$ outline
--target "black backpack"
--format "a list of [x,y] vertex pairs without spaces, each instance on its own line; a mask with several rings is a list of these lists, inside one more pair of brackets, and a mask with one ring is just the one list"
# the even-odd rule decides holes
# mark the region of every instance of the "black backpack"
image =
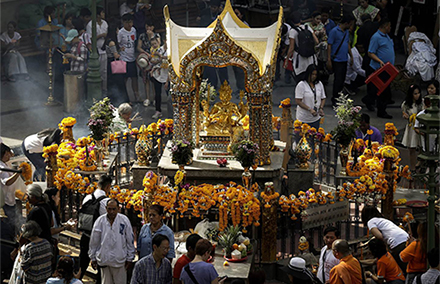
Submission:
[[98,198],[96,198],[92,193],[92,198],[83,205],[79,212],[78,225],[78,229],[85,232],[90,234],[92,230],[93,226],[94,223],[99,216],[100,203],[100,201],[107,197],[104,195]]
[[315,54],[315,43],[312,32],[306,28],[297,27],[293,27],[298,33],[298,42],[295,43],[295,51],[300,55],[304,57],[309,57]]

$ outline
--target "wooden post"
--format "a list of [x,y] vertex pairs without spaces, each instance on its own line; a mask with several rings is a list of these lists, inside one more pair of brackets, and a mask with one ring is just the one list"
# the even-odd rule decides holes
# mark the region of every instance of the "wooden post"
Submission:
[[290,140],[289,137],[289,132],[293,125],[293,121],[290,107],[288,108],[282,108],[281,126],[280,131],[280,140],[284,142],[288,142]]
[[386,218],[392,221],[393,221],[394,213],[393,203],[394,195],[394,183],[395,185],[393,166],[394,166],[394,162],[390,159],[385,159],[384,164],[384,172],[386,176],[386,179],[388,183],[388,189],[385,195],[385,199],[382,200],[382,212],[381,212],[384,216]]
[[[270,201],[271,206],[267,209],[262,203],[262,231],[261,260],[264,262],[276,262],[276,247],[277,241],[276,237],[277,233],[277,198]],[[267,184],[265,189],[266,194],[274,194],[275,191],[273,186],[269,188]]]

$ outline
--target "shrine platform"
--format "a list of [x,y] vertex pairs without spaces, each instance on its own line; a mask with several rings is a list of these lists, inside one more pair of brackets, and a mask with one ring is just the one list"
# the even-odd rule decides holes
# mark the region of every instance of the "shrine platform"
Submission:
[[[227,183],[231,181],[241,184],[243,168],[239,162],[234,160],[228,160],[227,167],[219,167],[216,160],[201,160],[196,158],[199,157],[200,148],[196,148],[193,153],[194,159],[190,165],[185,166],[186,176],[186,181],[191,184],[212,183]],[[250,171],[253,176],[252,182],[258,182],[261,186],[266,182],[273,182],[275,188],[281,188],[280,178],[283,173],[282,165],[284,154],[285,142],[275,140],[275,145],[281,150],[274,152],[270,152],[271,164],[258,167],[255,171],[251,169]],[[171,146],[171,141],[169,141],[159,162],[157,168],[159,174],[167,176],[172,180],[178,169],[178,165],[171,162],[171,153],[169,149]],[[132,168],[134,182],[133,183],[134,188],[138,189],[142,189],[142,181],[147,171],[157,169],[151,166],[139,166],[136,162]]]

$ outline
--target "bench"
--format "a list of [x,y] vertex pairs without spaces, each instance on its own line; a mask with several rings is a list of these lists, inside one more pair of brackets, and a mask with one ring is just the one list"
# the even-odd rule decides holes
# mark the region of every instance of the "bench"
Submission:
[[18,47],[18,51],[20,52],[23,57],[27,57],[41,55],[45,54],[44,50],[37,49],[35,42],[36,30],[37,29],[28,29],[24,30],[17,31],[21,36],[20,43]]

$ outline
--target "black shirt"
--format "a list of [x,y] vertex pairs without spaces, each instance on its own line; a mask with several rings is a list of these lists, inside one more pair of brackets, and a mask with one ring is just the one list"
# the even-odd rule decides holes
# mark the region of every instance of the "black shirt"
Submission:
[[52,244],[51,225],[52,212],[49,204],[45,203],[39,203],[41,204],[36,204],[32,210],[29,213],[27,217],[27,221],[34,221],[38,223],[42,230],[41,234],[38,237],[43,238],[47,240]]

